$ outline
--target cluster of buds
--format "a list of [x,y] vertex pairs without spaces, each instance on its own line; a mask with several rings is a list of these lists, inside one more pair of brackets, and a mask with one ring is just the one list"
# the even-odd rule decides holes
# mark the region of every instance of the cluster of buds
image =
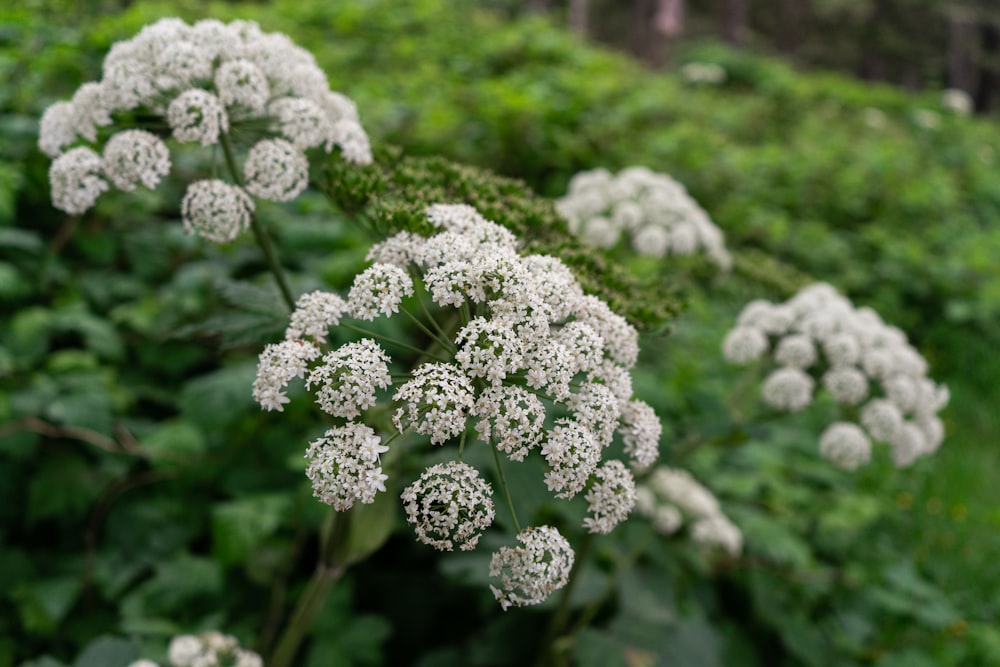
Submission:
[[660,534],[669,536],[675,534],[687,525],[691,539],[697,543],[720,548],[735,557],[742,551],[742,532],[722,512],[718,501],[714,495],[684,470],[670,468],[666,466],[657,466],[637,488],[636,512],[650,520],[654,529]]
[[[260,656],[253,652],[240,648],[236,638],[217,632],[207,632],[197,635],[182,635],[172,638],[168,648],[168,659],[172,667],[263,667],[263,662]],[[143,659],[131,663],[128,667],[160,667],[154,661]]]
[[[366,164],[372,161],[370,146],[352,100],[332,90],[312,56],[281,33],[264,33],[255,22],[237,21],[227,24],[210,18],[191,25],[172,17],[146,26],[134,38],[114,44],[104,60],[102,80],[83,84],[69,101],[56,102],[42,115],[38,147],[54,159],[49,172],[53,206],[70,214],[84,214],[110,186],[130,192],[139,184],[153,190],[172,168],[166,140],[215,148],[221,142],[228,161],[233,161],[231,137],[248,146],[236,184],[213,178],[191,182],[181,205],[185,228],[217,242],[228,241],[245,229],[255,206],[251,196],[274,201],[291,201],[307,187],[309,166],[304,150],[321,147],[328,152],[336,145],[349,163]],[[109,125],[123,130],[98,132]]]
[[928,364],[900,329],[885,324],[873,309],[856,307],[827,283],[818,283],[805,288],[785,303],[776,304],[760,299],[746,305],[722,344],[725,358],[744,365],[769,355],[777,366],[763,382],[763,400],[779,410],[798,411],[812,403],[817,383],[840,406],[843,419],[830,425],[820,437],[820,454],[841,468],[854,469],[870,460],[871,440],[889,443],[896,466],[910,466],[918,457],[935,452],[945,437],[943,425],[937,414],[948,402],[948,389],[927,378]]
[[617,246],[623,233],[628,235],[632,248],[639,254],[662,257],[668,254],[691,255],[702,250],[712,262],[725,272],[731,268],[732,260],[724,244],[724,236],[708,215],[689,195],[682,185],[667,175],[656,173],[644,167],[630,167],[614,175],[603,168],[578,173],[570,181],[567,194],[556,201],[556,208],[569,224],[570,231],[587,242],[605,248]]
[[[555,257],[519,254],[516,236],[465,205],[432,205],[426,214],[438,233],[425,237],[402,231],[373,247],[367,259],[375,262],[356,277],[346,299],[331,292],[313,292],[300,297],[283,342],[267,346],[261,355],[253,395],[265,410],[280,410],[287,401],[286,386],[295,377],[302,378],[319,406],[337,423],[308,447],[308,474],[317,497],[340,511],[370,501],[387,487],[380,457],[402,433],[423,439],[434,445],[457,444],[457,460],[429,467],[402,495],[408,521],[421,542],[442,550],[473,549],[495,516],[491,484],[461,458],[465,446],[490,446],[500,467],[502,455],[516,463],[537,451],[546,462],[545,485],[559,499],[569,499],[584,491],[589,510],[583,526],[593,533],[606,533],[627,516],[636,501],[633,476],[620,460],[602,461],[603,451],[617,439],[633,466],[646,469],[657,457],[661,426],[651,407],[633,397],[630,371],[638,356],[637,330],[596,297],[585,295],[570,269]],[[503,606],[536,603],[565,582],[573,552],[555,528],[542,526],[520,531],[521,546],[496,552],[490,571],[500,581],[493,591]],[[329,328],[339,326],[358,331],[366,322],[403,313],[430,343],[415,366],[397,369],[375,333],[324,353]],[[384,345],[408,350],[419,346],[384,338]],[[376,422],[387,402],[391,424]]]

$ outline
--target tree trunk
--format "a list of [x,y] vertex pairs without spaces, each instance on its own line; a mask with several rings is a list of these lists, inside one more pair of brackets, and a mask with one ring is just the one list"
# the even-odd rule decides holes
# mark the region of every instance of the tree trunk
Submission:
[[724,40],[733,45],[740,46],[745,43],[748,30],[750,0],[723,0],[722,33]]
[[582,36],[586,36],[588,29],[589,7],[589,0],[569,0],[568,17],[568,24],[570,29],[574,32]]
[[949,18],[949,35],[947,61],[949,86],[973,93],[973,86],[974,72],[972,60],[972,54],[977,36],[975,23],[969,14],[956,9]]

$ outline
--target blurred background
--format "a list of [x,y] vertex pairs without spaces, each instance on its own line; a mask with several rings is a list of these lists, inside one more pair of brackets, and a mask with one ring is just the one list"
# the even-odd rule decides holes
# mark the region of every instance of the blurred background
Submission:
[[[49,205],[46,157],[34,146],[43,109],[96,78],[109,46],[161,17],[252,19],[312,52],[335,89],[353,98],[374,145],[418,157],[439,156],[515,179],[542,197],[559,197],[579,170],[643,165],[681,181],[725,234],[736,268],[726,280],[681,284],[687,308],[663,330],[646,331],[635,387],[664,419],[664,462],[689,469],[716,494],[745,535],[739,558],[708,557],[682,539],[655,542],[604,599],[602,582],[637,541],[629,528],[599,544],[578,604],[597,604],[594,626],[580,637],[579,665],[771,665],[911,667],[1000,664],[1000,475],[996,451],[1000,422],[1000,128],[995,112],[1000,61],[1000,7],[985,0],[529,0],[278,0],[250,2],[66,1],[5,3],[0,18],[0,666],[115,665],[92,657],[97,639],[129,655],[161,651],[172,633],[212,628],[236,634],[248,647],[266,645],[282,612],[309,576],[321,513],[303,477],[300,447],[317,430],[308,408],[263,416],[249,396],[260,343],[239,333],[274,334],[261,313],[245,312],[232,281],[267,280],[251,242],[212,248],[180,232],[177,188],[106,196],[83,220],[68,219]],[[825,280],[904,330],[951,392],[943,449],[906,470],[895,469],[884,452],[855,475],[832,469],[815,454],[823,413],[734,430],[727,402],[742,373],[720,361],[719,345],[743,304],[754,297],[782,300],[810,280]],[[303,656],[302,665],[501,665],[529,663],[548,608],[498,613],[478,561],[418,548],[398,515],[391,539],[337,587]],[[363,262],[368,239],[320,193],[264,210],[297,288],[344,288]],[[673,276],[673,265],[632,259],[618,249],[611,257],[641,276]]]

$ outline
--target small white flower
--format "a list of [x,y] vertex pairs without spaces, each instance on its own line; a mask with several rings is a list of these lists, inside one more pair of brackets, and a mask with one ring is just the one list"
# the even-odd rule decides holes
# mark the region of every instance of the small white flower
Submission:
[[619,400],[607,385],[588,382],[581,386],[579,391],[570,397],[567,404],[574,418],[593,433],[597,442],[604,448],[611,443],[620,414]]
[[407,522],[414,528],[418,541],[440,550],[452,551],[456,545],[462,550],[470,550],[475,548],[481,535],[492,523],[495,514],[491,488],[475,468],[463,463],[456,461],[434,465],[423,472],[418,480],[406,488],[401,495],[406,513]]
[[381,470],[379,455],[389,450],[371,428],[361,424],[349,423],[344,426],[331,428],[320,438],[310,444],[305,457],[311,460],[305,473],[312,483],[315,497],[339,511],[345,511],[358,502],[369,504],[374,502],[376,493],[385,491],[385,481],[389,478]]
[[72,215],[80,215],[92,207],[100,195],[108,189],[108,185],[103,176],[103,162],[98,154],[86,147],[78,147],[70,150],[53,160],[48,173],[51,189],[52,202],[54,207]]
[[139,182],[149,189],[155,189],[161,179],[169,173],[170,167],[169,151],[161,139],[149,132],[142,130],[126,130],[114,134],[105,144],[103,155],[105,173],[118,189],[131,192]]
[[892,440],[903,423],[903,417],[898,407],[890,401],[885,399],[873,399],[862,408],[859,420],[874,440],[888,442]]
[[860,371],[852,366],[834,366],[823,375],[822,383],[836,402],[849,405],[855,405],[867,398],[869,390],[868,378]]
[[237,107],[249,111],[251,115],[258,115],[262,113],[270,96],[268,84],[265,76],[255,64],[245,59],[236,59],[223,62],[215,72],[214,83],[222,103],[228,107]]
[[309,163],[302,151],[283,139],[264,139],[255,144],[249,151],[243,166],[246,190],[254,196],[273,201],[286,202],[294,199],[305,190],[308,184]]
[[300,340],[287,340],[282,343],[267,345],[259,357],[257,376],[252,389],[254,400],[258,402],[264,410],[272,410],[283,411],[283,404],[290,402],[283,390],[294,377],[303,378],[310,362],[320,355],[319,349],[310,343]]
[[190,184],[182,201],[182,215],[185,231],[219,243],[231,241],[249,227],[254,209],[253,201],[242,189],[219,180],[202,180]]
[[217,144],[220,133],[228,132],[229,126],[228,117],[223,106],[217,97],[204,89],[195,88],[184,91],[171,102],[167,110],[167,120],[172,130],[174,138],[181,142],[200,142],[202,147]]
[[626,519],[636,502],[636,491],[634,479],[631,474],[619,460],[609,460],[594,473],[597,480],[585,495],[588,505],[588,511],[591,515],[584,519],[583,525],[590,533],[608,534],[615,526]]
[[631,457],[634,463],[642,469],[647,468],[655,461],[659,454],[659,443],[662,432],[662,424],[652,408],[643,401],[633,400],[625,404],[622,409],[619,430],[623,440],[625,453]]
[[50,157],[56,157],[63,153],[63,148],[72,144],[77,140],[77,133],[79,112],[71,102],[61,101],[48,106],[42,116],[40,122],[38,147],[41,151]]
[[605,302],[592,295],[586,295],[574,303],[574,313],[579,320],[591,326],[603,340],[604,350],[611,359],[629,369],[634,366],[638,358],[638,332],[625,318],[613,312]]
[[175,667],[188,667],[192,665],[206,652],[206,648],[203,643],[197,636],[191,635],[180,635],[173,638],[170,643],[168,649],[168,658]]
[[281,134],[297,148],[302,150],[319,146],[328,141],[331,136],[333,129],[326,112],[310,99],[291,97],[284,97],[272,101],[268,107],[270,115],[275,119],[277,127]]
[[699,519],[693,524],[691,535],[693,540],[699,543],[721,548],[733,556],[738,556],[742,549],[742,534],[738,527],[722,514],[712,516]]
[[658,466],[649,477],[648,483],[655,493],[669,503],[676,506],[689,516],[696,518],[703,518],[718,515],[721,511],[718,501],[713,494],[696,480],[686,471],[679,469],[673,469],[666,466]]
[[473,319],[459,331],[456,337],[458,348],[455,358],[464,371],[471,377],[480,377],[495,385],[499,384],[510,374],[518,372],[523,366],[523,343],[509,324],[499,321],[478,317]]
[[347,308],[346,302],[337,294],[317,290],[300,296],[296,302],[296,307],[290,318],[290,323],[286,330],[286,339],[295,339],[309,337],[319,343],[324,343],[330,327],[338,325]]
[[545,481],[549,491],[555,491],[557,498],[572,498],[585,486],[590,476],[596,469],[600,461],[601,448],[590,429],[572,419],[561,418],[556,421],[543,444],[541,452],[550,468],[545,475]]
[[393,418],[397,430],[404,430],[403,420],[404,416],[415,432],[430,436],[432,444],[440,444],[451,438],[459,435],[465,430],[468,415],[474,404],[473,386],[468,377],[456,366],[445,363],[426,363],[414,370],[412,378],[398,388],[393,397],[393,401],[400,405]]
[[374,161],[368,136],[358,122],[348,119],[343,119],[334,123],[330,135],[326,150],[330,150],[332,144],[340,147],[345,160],[356,165],[368,165]]
[[354,418],[360,415],[361,411],[372,407],[376,401],[375,395],[377,390],[387,388],[392,382],[388,369],[389,357],[373,339],[367,338],[356,342],[346,344],[340,348],[323,356],[321,363],[311,370],[306,382],[307,388],[316,389],[316,400],[321,409],[335,417]]
[[476,401],[472,414],[481,419],[475,426],[481,440],[488,441],[493,438],[497,449],[506,453],[512,461],[522,461],[531,449],[537,448],[544,436],[545,408],[541,401],[533,394],[518,386],[504,385],[489,387],[483,391]]
[[801,370],[796,368],[784,367],[772,372],[766,379],[763,385],[763,395],[764,401],[773,407],[792,412],[800,410],[812,402],[813,379]]
[[499,579],[498,584],[489,586],[504,611],[513,606],[521,606],[539,604],[553,592],[566,585],[574,559],[574,553],[568,541],[554,528],[550,526],[524,528],[517,536],[520,546],[512,547],[501,547],[491,558],[489,573],[491,577]]
[[913,464],[917,458],[931,451],[925,432],[914,422],[904,422],[895,431],[889,439],[893,460],[897,467],[907,467]]
[[768,338],[762,331],[752,326],[740,325],[730,331],[726,336],[723,342],[723,354],[726,359],[735,363],[744,364],[760,358],[768,349]]
[[820,438],[819,449],[821,456],[841,468],[848,470],[853,470],[867,463],[871,456],[871,443],[860,427],[853,423],[847,422],[836,422],[826,428]]
[[810,337],[802,334],[792,334],[784,337],[777,344],[774,355],[775,361],[781,365],[804,369],[810,367],[817,359],[816,349]]
[[405,271],[397,266],[390,264],[376,263],[356,276],[348,296],[348,312],[355,318],[372,321],[381,314],[387,316],[398,311],[404,297],[413,296],[413,281]]

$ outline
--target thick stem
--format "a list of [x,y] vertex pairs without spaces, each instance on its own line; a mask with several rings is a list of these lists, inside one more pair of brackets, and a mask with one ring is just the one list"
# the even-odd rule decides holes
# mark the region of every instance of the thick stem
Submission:
[[[276,251],[268,233],[255,214],[251,214],[251,226],[256,240],[264,255],[269,268],[275,279],[284,300],[289,309],[295,311],[295,300],[286,280],[283,268],[278,260]],[[231,176],[236,184],[240,187],[244,187],[242,179],[236,165],[228,135],[223,132],[220,136],[220,143],[223,149],[227,165]]]
[[335,583],[343,575],[344,567],[319,563],[308,585],[300,598],[295,610],[275,649],[267,663],[268,667],[291,667],[302,641],[311,629],[317,616],[322,609],[329,593]]
[[594,533],[586,532],[580,546],[577,550],[576,557],[567,582],[561,593],[557,609],[552,616],[541,646],[541,656],[538,665],[555,665],[560,664],[560,656],[555,649],[555,643],[561,636],[570,612],[570,603],[573,592],[580,578],[580,574],[586,561],[589,557],[594,541]]

